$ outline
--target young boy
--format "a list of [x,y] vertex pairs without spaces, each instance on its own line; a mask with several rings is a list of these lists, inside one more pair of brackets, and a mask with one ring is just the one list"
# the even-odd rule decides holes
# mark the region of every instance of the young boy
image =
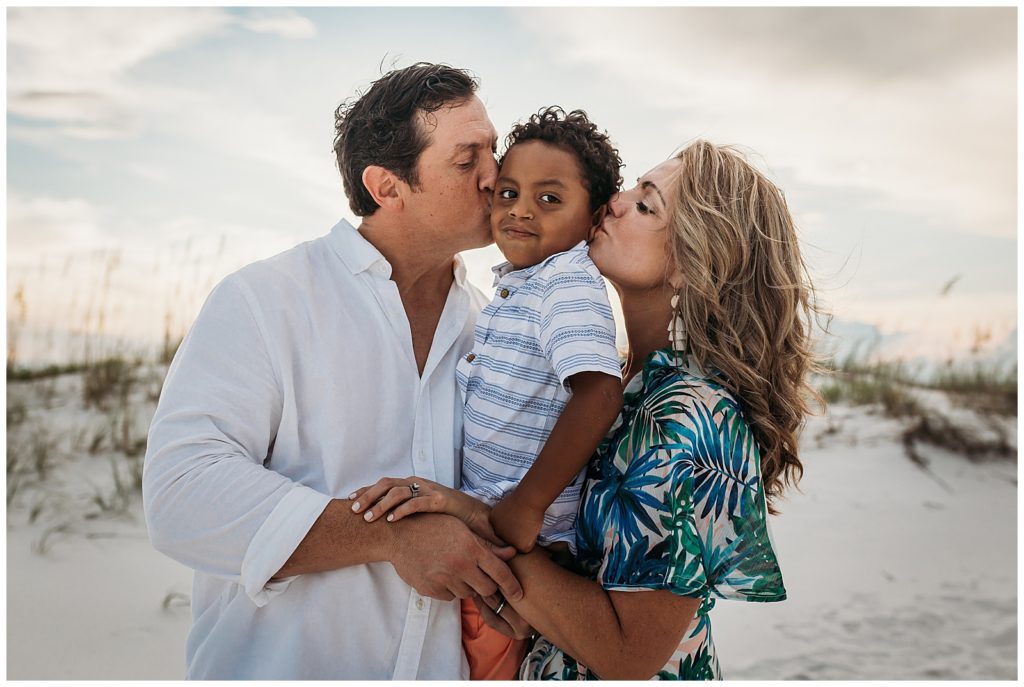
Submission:
[[[457,379],[465,399],[462,492],[492,507],[488,523],[498,538],[527,553],[537,542],[557,552],[575,552],[575,520],[585,466],[622,408],[621,372],[615,342],[615,328],[604,282],[589,256],[586,241],[603,216],[604,207],[621,182],[619,153],[583,112],[550,107],[511,129],[496,184],[491,216],[493,237],[508,261],[494,268],[496,294],[477,319],[474,350],[458,362]],[[411,512],[442,511],[461,517],[487,537],[478,507],[440,486],[423,480],[390,489],[379,503],[384,481],[356,493],[354,509],[373,504],[364,517],[371,521],[406,500],[387,518],[391,521]],[[463,602],[463,639],[473,679],[514,679],[525,647],[484,625],[474,604],[466,598]]]

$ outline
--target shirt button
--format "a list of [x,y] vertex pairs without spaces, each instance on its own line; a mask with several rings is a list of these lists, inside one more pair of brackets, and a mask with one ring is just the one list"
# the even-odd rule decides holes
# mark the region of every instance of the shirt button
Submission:
[[503,298],[507,298],[510,294],[509,290],[506,288],[502,288],[500,292],[500,296]]
[[466,356],[466,361],[472,363],[475,359],[475,354],[471,353]]
[[422,611],[424,607],[424,602],[422,597],[420,597],[416,599],[415,605],[417,609],[418,610]]

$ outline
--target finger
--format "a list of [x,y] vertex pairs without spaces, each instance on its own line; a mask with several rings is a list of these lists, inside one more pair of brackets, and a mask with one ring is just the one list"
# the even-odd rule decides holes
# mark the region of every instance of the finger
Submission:
[[522,598],[523,592],[521,585],[507,565],[488,548],[479,556],[478,565],[497,585],[507,599],[518,600]]
[[392,488],[387,492],[378,500],[367,507],[364,518],[368,522],[379,518],[396,506],[412,498],[412,493],[411,488],[407,485],[400,485]]
[[456,598],[449,589],[440,589],[429,593],[419,592],[421,595],[443,601],[450,601]]
[[487,625],[506,636],[511,637],[515,637],[515,629],[499,615],[495,613],[492,607],[485,601],[481,601],[477,606],[482,618]]
[[370,488],[370,486],[364,486],[354,491],[348,495],[348,500],[356,500]]
[[392,511],[387,518],[389,522],[397,521],[404,517],[415,513],[426,512],[445,512],[446,506],[446,500],[442,493],[437,492],[420,496],[416,498],[412,498],[407,500]]
[[489,548],[492,553],[500,559],[504,561],[511,560],[518,552],[514,545],[509,544],[499,545],[489,542]]
[[464,578],[465,583],[472,588],[473,592],[482,597],[492,597],[498,592],[498,587],[494,581],[478,567],[474,566],[473,570],[467,572]]
[[471,598],[474,594],[473,589],[462,581],[457,579],[453,579],[448,584],[448,591],[455,597],[460,599],[465,598]]
[[400,482],[393,478],[386,477],[379,480],[374,484],[367,487],[363,493],[357,496],[352,506],[352,510],[358,513],[365,509],[367,505],[375,502],[388,491]]

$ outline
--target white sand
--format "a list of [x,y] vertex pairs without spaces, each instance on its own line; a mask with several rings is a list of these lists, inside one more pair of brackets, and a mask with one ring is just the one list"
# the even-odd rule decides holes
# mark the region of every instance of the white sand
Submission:
[[[763,605],[721,601],[713,612],[714,632],[725,677],[736,679],[1016,678],[1017,607],[1016,463],[1007,461],[979,465],[940,450],[921,447],[930,464],[930,474],[908,461],[898,441],[899,425],[860,408],[833,408],[831,420],[815,419],[805,433],[803,494],[793,493],[771,524],[789,595],[787,602]],[[30,409],[28,419],[8,431],[8,451],[26,451],[32,433],[50,432],[57,437],[54,466],[44,483],[23,485],[7,513],[7,678],[12,679],[178,679],[184,676],[184,641],[189,624],[190,571],[149,548],[137,496],[123,512],[81,518],[97,511],[91,496],[112,488],[111,455],[90,455],[81,448],[108,416],[79,407],[80,381],[67,376],[54,388],[49,411],[32,385],[8,385],[9,401],[22,399]],[[139,423],[153,410],[150,400],[138,400]],[[41,503],[45,505],[34,524],[28,524],[29,512]],[[68,531],[44,534],[63,523]]]

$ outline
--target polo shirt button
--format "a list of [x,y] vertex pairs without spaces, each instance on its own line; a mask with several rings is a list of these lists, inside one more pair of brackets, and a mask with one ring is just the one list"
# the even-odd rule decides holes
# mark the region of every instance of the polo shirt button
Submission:
[[502,288],[500,292],[500,296],[503,298],[507,298],[510,294],[509,290],[506,288]]
[[422,598],[423,597],[418,597],[415,603],[417,610],[418,610],[422,611],[424,606],[424,602]]
[[475,354],[471,353],[466,356],[466,361],[472,363],[475,359]]

